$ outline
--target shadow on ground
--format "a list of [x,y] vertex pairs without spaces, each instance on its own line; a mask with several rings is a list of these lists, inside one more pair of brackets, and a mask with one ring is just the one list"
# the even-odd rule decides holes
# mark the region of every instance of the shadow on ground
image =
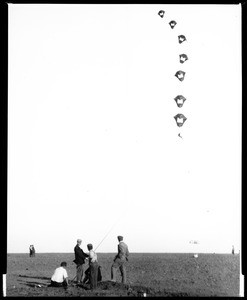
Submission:
[[38,279],[45,280],[50,280],[50,278],[48,277],[32,276],[23,275],[19,275],[19,277],[28,278]]

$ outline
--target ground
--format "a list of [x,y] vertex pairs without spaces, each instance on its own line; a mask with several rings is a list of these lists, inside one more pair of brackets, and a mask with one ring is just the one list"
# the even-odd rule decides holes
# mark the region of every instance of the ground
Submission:
[[[75,264],[73,262],[74,257],[73,253],[37,253],[35,257],[30,258],[28,254],[7,254],[7,296],[34,297],[40,296],[47,297],[57,296],[66,297],[84,296],[88,297],[95,296],[101,297],[114,296],[141,297],[146,293],[146,296],[178,296],[191,297],[218,296],[230,297],[239,296],[239,284],[240,262],[239,255],[223,254],[199,254],[197,259],[190,253],[185,254],[177,253],[137,253],[131,254],[127,267],[127,285],[121,284],[120,272],[118,272],[117,283],[110,282],[110,268],[114,257],[114,253],[98,253],[98,259],[102,269],[102,280],[95,291],[89,290],[87,285],[83,286],[76,286],[72,280],[75,276],[76,272]],[[70,284],[67,290],[63,288],[47,287],[50,283],[50,279],[56,267],[58,267],[62,261],[66,261],[68,265],[67,269],[69,276]]]

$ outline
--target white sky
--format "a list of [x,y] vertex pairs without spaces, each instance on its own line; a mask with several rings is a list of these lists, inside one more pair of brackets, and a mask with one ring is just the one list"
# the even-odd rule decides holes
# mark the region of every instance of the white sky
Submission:
[[[30,244],[34,244],[38,252],[73,252],[77,237],[83,239],[82,247],[86,251],[86,243],[92,243],[96,247],[112,227],[112,230],[96,251],[101,252],[115,252],[117,247],[116,235],[123,235],[131,252],[230,252],[233,244],[237,252],[240,248],[241,223],[241,5],[67,5],[9,4],[9,89],[8,112],[8,252],[27,252]],[[177,113],[182,113],[188,118],[182,128],[177,127],[174,117]],[[180,94],[188,98],[182,108],[178,108],[173,98]],[[179,70],[186,71],[185,80],[181,83],[174,75]],[[179,56],[184,52],[190,59],[183,64],[179,64]],[[177,43],[179,34],[184,34],[188,40],[181,44]],[[175,19],[178,25],[172,30],[168,23]],[[164,18],[160,18],[157,12],[162,9],[166,11]],[[189,240],[199,240],[200,245],[190,245]]]

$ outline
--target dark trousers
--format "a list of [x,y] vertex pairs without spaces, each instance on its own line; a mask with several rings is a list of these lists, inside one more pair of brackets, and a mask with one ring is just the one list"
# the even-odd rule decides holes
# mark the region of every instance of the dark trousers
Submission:
[[51,279],[51,286],[56,287],[67,287],[67,282],[65,280],[61,283],[59,283],[55,281],[52,281]]
[[97,262],[91,262],[89,268],[89,276],[90,284],[90,288],[93,289],[97,288],[98,274],[98,267],[99,267]]

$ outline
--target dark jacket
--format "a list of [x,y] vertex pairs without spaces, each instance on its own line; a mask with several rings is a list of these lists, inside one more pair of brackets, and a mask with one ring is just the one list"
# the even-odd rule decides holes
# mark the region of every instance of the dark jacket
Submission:
[[74,248],[75,258],[73,261],[74,263],[75,261],[75,263],[80,265],[85,263],[86,256],[87,258],[89,255],[83,252],[83,251],[77,244]]

